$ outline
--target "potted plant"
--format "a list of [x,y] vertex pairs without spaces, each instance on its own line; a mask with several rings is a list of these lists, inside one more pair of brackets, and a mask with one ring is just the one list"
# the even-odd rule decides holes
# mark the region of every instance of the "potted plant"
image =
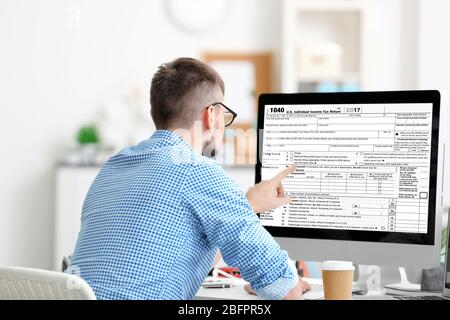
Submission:
[[94,125],[85,125],[80,128],[77,133],[77,140],[80,146],[80,150],[81,160],[83,164],[87,165],[91,165],[96,163],[96,157],[98,152],[98,148],[99,140],[97,129]]

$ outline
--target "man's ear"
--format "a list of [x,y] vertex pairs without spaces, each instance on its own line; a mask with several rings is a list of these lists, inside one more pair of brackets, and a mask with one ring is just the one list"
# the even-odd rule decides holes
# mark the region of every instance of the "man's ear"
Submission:
[[214,111],[214,107],[210,106],[211,107],[206,108],[203,114],[203,125],[206,130],[209,130],[214,128],[215,118],[216,115]]

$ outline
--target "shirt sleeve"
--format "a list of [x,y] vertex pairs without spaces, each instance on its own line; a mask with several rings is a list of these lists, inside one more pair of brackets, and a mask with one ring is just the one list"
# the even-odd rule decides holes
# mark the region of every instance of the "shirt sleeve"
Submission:
[[282,250],[273,238],[261,224],[259,219],[254,212],[240,188],[225,172],[217,163],[207,164],[194,164],[185,183],[183,193],[185,203],[190,209],[200,224],[209,242],[221,250],[225,262],[229,265],[239,268],[244,279],[249,282],[259,297],[267,299],[281,299],[297,284],[298,278],[296,269],[285,250]]

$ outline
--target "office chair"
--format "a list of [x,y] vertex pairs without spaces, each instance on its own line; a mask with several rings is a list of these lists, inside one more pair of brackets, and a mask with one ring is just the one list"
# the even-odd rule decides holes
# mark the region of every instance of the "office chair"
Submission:
[[0,267],[0,300],[96,300],[95,294],[90,286],[81,278],[74,275],[63,273],[37,269],[13,267]]

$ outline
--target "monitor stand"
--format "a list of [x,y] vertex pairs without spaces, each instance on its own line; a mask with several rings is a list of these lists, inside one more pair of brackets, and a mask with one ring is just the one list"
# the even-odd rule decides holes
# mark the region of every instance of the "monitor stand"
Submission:
[[392,289],[402,291],[416,292],[421,291],[421,285],[419,284],[412,283],[408,281],[406,271],[404,267],[400,267],[398,268],[400,273],[401,279],[400,283],[397,283],[384,285],[384,287],[388,289]]

